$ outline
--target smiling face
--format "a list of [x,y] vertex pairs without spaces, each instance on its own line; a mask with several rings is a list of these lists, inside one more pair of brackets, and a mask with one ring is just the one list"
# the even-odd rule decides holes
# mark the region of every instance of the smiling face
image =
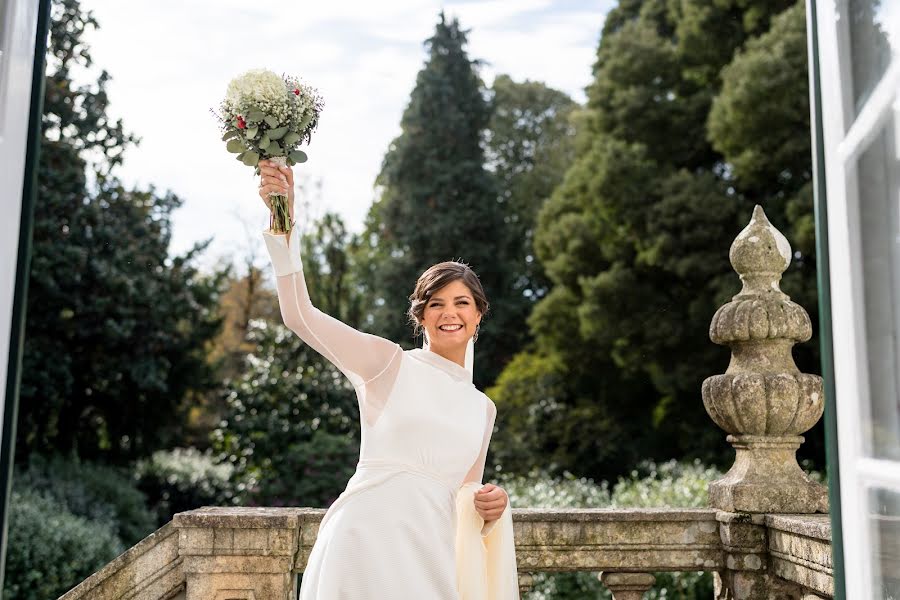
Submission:
[[482,316],[476,307],[472,292],[462,280],[454,280],[431,294],[425,305],[421,325],[425,328],[430,347],[434,350],[442,350],[451,351],[465,345],[474,334]]

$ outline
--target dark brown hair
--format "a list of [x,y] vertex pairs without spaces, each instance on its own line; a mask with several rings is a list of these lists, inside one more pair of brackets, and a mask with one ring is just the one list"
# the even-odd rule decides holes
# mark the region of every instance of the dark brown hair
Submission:
[[454,281],[461,280],[471,291],[477,310],[484,316],[488,313],[489,304],[479,278],[467,264],[453,261],[447,261],[433,265],[420,275],[416,283],[413,293],[409,296],[410,304],[408,311],[409,320],[414,329],[414,335],[418,335],[421,329],[420,321],[423,317],[426,305],[433,293]]

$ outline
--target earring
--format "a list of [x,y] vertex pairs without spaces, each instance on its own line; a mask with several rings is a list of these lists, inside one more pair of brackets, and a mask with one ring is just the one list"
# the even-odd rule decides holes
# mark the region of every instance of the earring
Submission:
[[480,329],[480,323],[476,325],[476,329],[475,334],[474,334],[472,339],[473,343],[477,342],[478,337]]

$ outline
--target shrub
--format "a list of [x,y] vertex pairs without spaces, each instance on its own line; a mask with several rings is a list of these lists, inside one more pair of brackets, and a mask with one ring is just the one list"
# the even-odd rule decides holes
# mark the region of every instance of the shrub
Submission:
[[59,501],[24,485],[12,491],[10,506],[8,547],[3,598],[7,600],[44,600],[58,597],[92,574],[123,551],[124,545],[117,535],[115,523],[94,521],[72,513]]
[[142,539],[156,528],[154,516],[147,507],[146,497],[136,487],[129,474],[117,468],[80,461],[76,458],[53,457],[49,458],[32,455],[26,468],[19,473],[14,481],[14,486],[26,487],[56,500],[73,514],[95,521],[111,523],[117,536],[129,547]]
[[139,489],[146,495],[156,517],[158,527],[169,521],[174,514],[207,505],[230,505],[238,503],[240,490],[231,481],[234,469],[231,464],[216,462],[211,451],[202,452],[195,448],[177,448],[154,452],[151,458],[137,461],[134,475]]

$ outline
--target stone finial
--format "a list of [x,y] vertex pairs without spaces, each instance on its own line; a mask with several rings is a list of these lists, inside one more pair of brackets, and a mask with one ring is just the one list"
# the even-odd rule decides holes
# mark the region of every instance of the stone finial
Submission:
[[756,205],[749,225],[734,240],[728,256],[743,285],[741,291],[717,311],[711,322],[710,337],[714,343],[731,346],[733,356],[725,373],[707,378],[702,384],[702,396],[708,415],[729,434],[727,438],[736,450],[735,464],[723,478],[710,484],[710,505],[733,512],[778,513],[810,513],[825,509],[827,495],[824,487],[809,480],[796,461],[796,452],[803,440],[802,434],[818,421],[824,410],[824,391],[821,377],[799,372],[790,351],[795,343],[808,341],[813,333],[808,313],[780,290],[779,281],[790,263],[791,249],[787,240],[768,220],[761,206]]

